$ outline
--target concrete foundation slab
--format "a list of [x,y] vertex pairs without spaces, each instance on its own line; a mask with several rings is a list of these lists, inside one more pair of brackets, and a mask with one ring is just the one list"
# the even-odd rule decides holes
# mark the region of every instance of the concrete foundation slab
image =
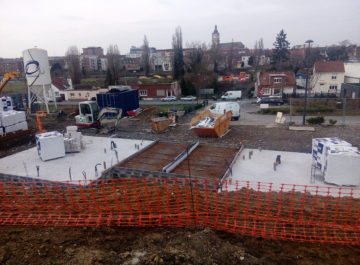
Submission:
[[[86,174],[86,180],[90,181],[98,178],[104,170],[104,161],[107,169],[114,165],[138,151],[135,145],[138,145],[140,149],[144,148],[153,142],[149,141],[135,140],[113,138],[84,136],[85,149],[78,153],[71,153],[62,158],[47,161],[43,161],[39,158],[36,147],[26,150],[4,158],[0,159],[0,174],[34,178],[52,181],[58,181],[62,182],[70,180],[70,174],[73,181],[84,180]],[[115,143],[117,147],[118,158],[116,156],[115,151],[111,151],[111,140]],[[102,164],[97,166],[97,175],[95,172],[95,165]]]
[[[325,184],[322,179],[317,178],[314,183],[311,183],[311,175],[312,155],[309,153],[288,152],[251,149],[244,149],[232,168],[232,176],[228,176],[232,184],[228,186],[229,190],[236,190],[236,181],[238,181],[241,189],[241,185],[245,185],[244,181],[250,181],[252,185],[258,185],[257,182],[268,183],[272,183],[272,191],[280,191],[282,184],[291,184],[285,186],[285,191],[291,190],[291,185],[300,185],[328,187],[338,187],[339,186]],[[276,167],[276,172],[274,169],[274,162],[279,154],[281,157],[281,164]],[[253,152],[252,159],[248,158],[248,154],[251,150]],[[315,193],[316,188],[312,189]],[[339,194],[334,194],[332,195],[336,196]],[[311,187],[308,191],[311,192]]]

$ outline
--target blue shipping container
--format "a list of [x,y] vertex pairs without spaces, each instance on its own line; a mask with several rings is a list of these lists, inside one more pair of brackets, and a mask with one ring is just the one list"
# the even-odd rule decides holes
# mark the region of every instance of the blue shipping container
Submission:
[[126,111],[134,110],[138,108],[139,108],[139,98],[138,91],[136,90],[129,90],[125,91],[121,91],[114,93],[100,93],[96,95],[97,97],[97,102],[100,108],[101,109],[105,107],[109,107],[122,109],[123,111],[123,115],[127,115]]

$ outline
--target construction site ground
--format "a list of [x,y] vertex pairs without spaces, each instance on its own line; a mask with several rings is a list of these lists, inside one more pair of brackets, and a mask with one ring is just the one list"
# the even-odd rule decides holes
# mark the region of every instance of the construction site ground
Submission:
[[[314,244],[266,240],[259,238],[236,236],[224,233],[212,231],[205,227],[199,230],[181,230],[166,228],[143,229],[127,228],[44,228],[0,227],[0,264],[156,264],[359,264],[360,256],[360,248],[356,246],[350,246]],[[355,125],[344,127],[338,126],[326,127],[316,126],[314,132],[306,131],[289,131],[287,127],[245,126],[231,126],[230,132],[220,139],[210,138],[201,139],[200,142],[235,145],[241,143],[248,148],[259,148],[273,150],[305,152],[311,152],[311,139],[315,137],[330,137],[337,136],[351,143],[355,146],[360,146],[360,126]],[[199,139],[189,128],[189,121],[193,115],[189,114],[180,119],[176,127],[168,129],[165,133],[157,135],[151,132],[149,121],[150,116],[144,115],[120,125],[117,131],[107,133],[103,136],[117,134],[118,137],[125,138],[174,141],[182,143],[194,141]],[[66,125],[74,125],[73,118],[46,118],[44,122],[45,129],[64,131]],[[31,142],[0,151],[0,158],[25,149],[35,144]],[[89,130],[87,134],[96,134],[95,130]]]

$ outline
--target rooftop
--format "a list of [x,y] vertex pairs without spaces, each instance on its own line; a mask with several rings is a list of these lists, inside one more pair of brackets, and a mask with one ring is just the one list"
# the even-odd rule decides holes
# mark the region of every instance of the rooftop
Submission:
[[314,68],[315,72],[320,73],[330,73],[337,72],[344,73],[345,71],[344,62],[342,61],[317,61],[319,62],[315,62]]

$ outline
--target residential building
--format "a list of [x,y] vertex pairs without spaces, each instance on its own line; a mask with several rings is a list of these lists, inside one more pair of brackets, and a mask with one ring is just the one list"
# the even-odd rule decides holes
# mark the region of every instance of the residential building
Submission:
[[57,78],[52,78],[52,81],[51,88],[57,100],[69,100],[68,90],[73,90],[72,84],[72,80],[71,79],[67,79],[60,77],[55,77]]
[[104,56],[103,48],[101,47],[86,47],[88,48],[83,48],[83,51],[82,55],[89,56],[95,56],[100,57]]
[[140,84],[133,86],[134,89],[138,89],[140,98],[160,98],[168,96],[175,96],[177,97],[181,95],[181,89],[177,81],[169,83],[146,84]]
[[0,58],[0,75],[2,75],[8,72],[18,72],[22,73],[24,70],[23,62],[22,58]]
[[298,71],[300,72],[297,72],[296,77],[296,83],[297,87],[301,89],[305,89],[306,87],[306,74],[302,72]]
[[344,64],[345,70],[345,74],[344,83],[360,83],[360,62],[348,62]]
[[255,84],[255,89],[256,95],[261,97],[265,96],[281,96],[284,94],[291,94],[295,93],[296,89],[296,84],[295,73],[288,71],[283,72],[259,72],[258,75],[257,80]]
[[341,61],[319,61],[315,62],[313,70],[313,75],[311,79],[311,87],[312,93],[319,94],[321,93],[326,94],[335,94],[340,95],[341,84],[344,83],[345,76],[345,72],[344,63]]
[[86,85],[78,86],[72,90],[68,90],[66,91],[68,94],[68,99],[71,100],[91,100],[95,98],[96,98],[96,94],[106,92],[108,91],[108,88],[102,88]]
[[344,97],[353,99],[357,98],[358,100],[360,97],[360,83],[351,84],[347,84],[343,83],[341,86],[341,97]]
[[172,70],[172,66],[173,50],[171,49],[164,49],[160,50],[156,50],[156,52],[152,54],[151,59],[151,64],[154,72],[171,72]]
[[140,72],[142,69],[141,58],[130,58],[125,56],[121,56],[121,63],[125,70],[129,72]]
[[107,70],[107,59],[104,55],[103,50],[101,47],[86,47],[88,48],[83,48],[83,52],[80,57],[80,64],[82,71],[86,73],[90,73],[103,72]]

